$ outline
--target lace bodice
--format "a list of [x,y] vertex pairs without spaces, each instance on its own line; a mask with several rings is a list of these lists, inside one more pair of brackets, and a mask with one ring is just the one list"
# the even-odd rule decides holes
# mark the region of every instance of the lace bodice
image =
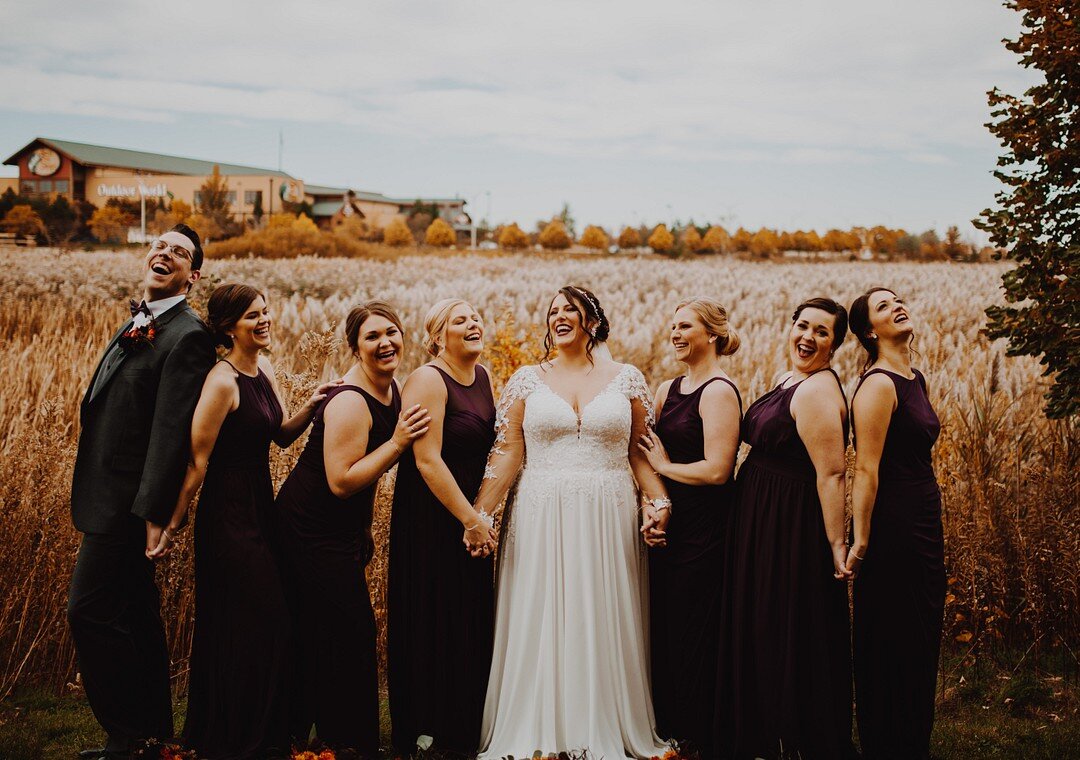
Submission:
[[496,426],[497,437],[484,478],[502,481],[498,483],[485,483],[481,498],[485,497],[484,491],[498,491],[500,500],[524,462],[526,474],[556,474],[561,477],[583,474],[600,474],[627,470],[630,439],[637,427],[642,432],[652,424],[652,403],[648,387],[640,371],[631,365],[623,365],[612,380],[581,409],[580,418],[568,402],[545,383],[539,370],[533,366],[521,368],[511,378],[504,390],[497,407]]

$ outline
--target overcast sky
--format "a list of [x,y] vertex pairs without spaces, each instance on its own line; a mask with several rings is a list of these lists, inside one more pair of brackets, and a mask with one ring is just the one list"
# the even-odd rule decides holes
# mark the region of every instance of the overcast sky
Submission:
[[282,168],[308,183],[344,185],[401,196],[464,196],[475,216],[530,226],[569,203],[579,224],[651,224],[678,219],[791,229],[882,224],[918,231],[956,224],[970,232],[969,220],[993,201],[996,183],[991,174],[1000,148],[982,125],[990,118],[984,92],[994,86],[1018,93],[1033,81],[1000,42],[1019,32],[1019,15],[992,0],[752,0],[412,2],[245,2],[70,2],[0,0],[0,151],[7,157],[37,135],[273,168],[278,167],[279,132],[284,135]]

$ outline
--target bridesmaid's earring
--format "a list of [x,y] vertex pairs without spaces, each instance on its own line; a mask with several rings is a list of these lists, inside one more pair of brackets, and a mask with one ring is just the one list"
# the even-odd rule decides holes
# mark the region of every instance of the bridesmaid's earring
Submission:
[[715,335],[714,337],[710,337],[708,342],[711,344],[715,343],[716,339]]

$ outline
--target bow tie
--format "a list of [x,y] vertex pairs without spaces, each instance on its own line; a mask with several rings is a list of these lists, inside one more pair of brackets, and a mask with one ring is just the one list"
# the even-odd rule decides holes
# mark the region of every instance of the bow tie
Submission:
[[137,314],[141,313],[152,319],[152,314],[145,300],[137,302],[133,299],[129,301],[130,312],[133,319]]

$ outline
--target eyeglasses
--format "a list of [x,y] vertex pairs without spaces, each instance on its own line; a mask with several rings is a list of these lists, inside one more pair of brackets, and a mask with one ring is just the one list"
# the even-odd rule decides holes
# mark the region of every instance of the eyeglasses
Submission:
[[182,247],[177,245],[171,245],[159,238],[152,241],[150,248],[155,253],[163,253],[167,251],[171,258],[192,261],[192,255],[189,251]]

